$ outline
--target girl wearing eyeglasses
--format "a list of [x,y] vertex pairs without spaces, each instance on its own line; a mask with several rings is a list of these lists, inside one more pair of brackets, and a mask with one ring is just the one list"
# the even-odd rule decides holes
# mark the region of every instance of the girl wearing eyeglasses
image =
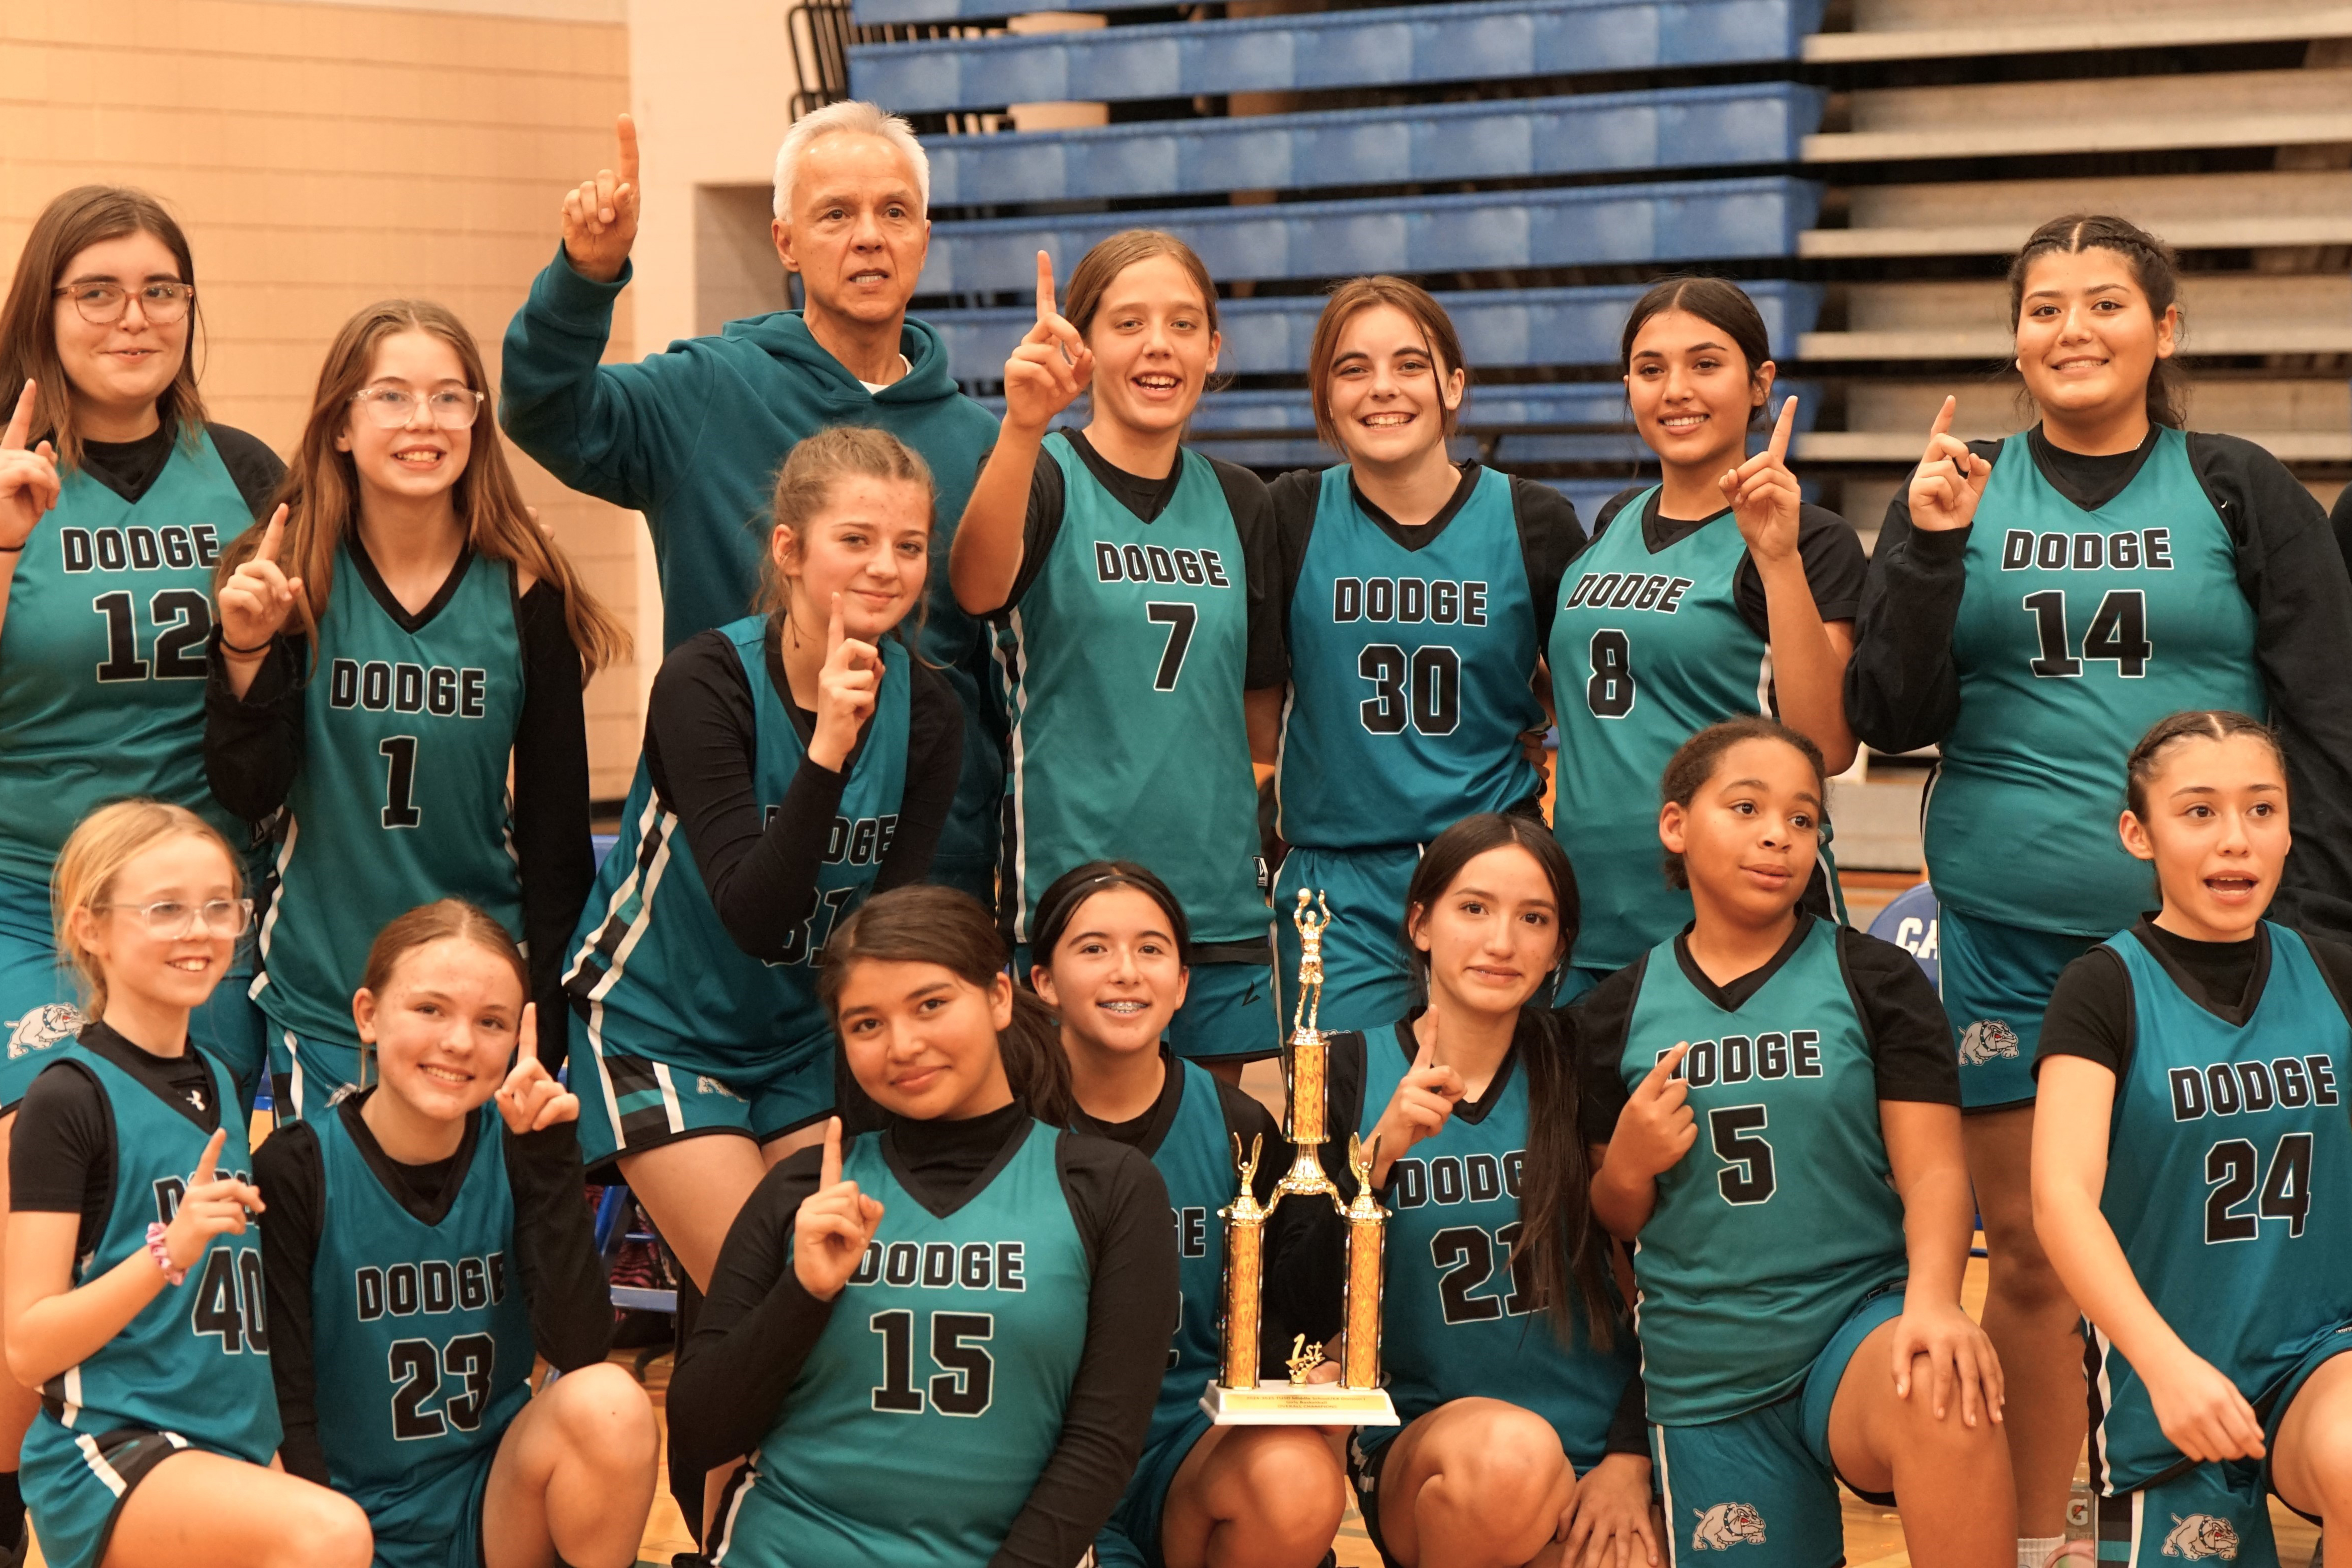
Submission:
[[[71,1045],[84,1020],[52,938],[48,890],[53,863],[77,821],[105,800],[135,794],[190,807],[243,847],[246,831],[208,795],[201,763],[204,642],[211,628],[210,574],[219,554],[266,504],[282,466],[257,438],[207,421],[186,350],[195,319],[194,265],[181,227],[152,196],[129,189],[89,185],[58,195],[33,224],[0,313],[0,1166],[4,1166],[16,1111],[37,1071]],[[232,957],[231,977],[193,1018],[193,1041],[227,1067],[248,1099],[262,1061],[261,1029]],[[0,1382],[0,1560],[22,1536],[16,1455],[37,1399],[9,1378]]]
[[250,913],[236,857],[215,829],[185,809],[145,799],[103,806],[75,829],[55,862],[54,939],[79,973],[88,1023],[72,1051],[53,1052],[25,1095],[13,1146],[5,1301],[7,1372],[39,1393],[40,1412],[23,1445],[25,1488],[45,1562],[61,1568],[213,1568],[298,1562],[321,1568],[362,1568],[373,1555],[368,1520],[354,1502],[273,1466],[282,1430],[274,1387],[258,1225],[267,1202],[253,1183],[246,1123],[226,1069],[192,1047],[192,1017],[223,982]]
[[533,996],[545,1018],[563,1017],[560,972],[568,937],[592,883],[583,685],[588,674],[625,654],[627,637],[526,509],[492,421],[479,418],[488,385],[477,345],[454,313],[432,302],[394,299],[366,308],[346,324],[327,354],[309,420],[269,521],[223,555],[204,753],[214,794],[242,819],[260,822],[283,808],[273,904],[258,938],[260,970],[252,990],[265,1018],[280,1118],[310,1116],[360,1076],[360,1044],[349,999],[376,932],[399,913],[446,896],[486,909],[531,954]]

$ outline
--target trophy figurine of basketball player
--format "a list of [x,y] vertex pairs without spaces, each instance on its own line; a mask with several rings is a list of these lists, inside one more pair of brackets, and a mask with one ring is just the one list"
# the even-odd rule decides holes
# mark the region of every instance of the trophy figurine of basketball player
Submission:
[[[1264,1150],[1255,1141],[1246,1152],[1234,1138],[1240,1187],[1234,1204],[1219,1213],[1225,1225],[1222,1370],[1202,1396],[1202,1407],[1217,1424],[1395,1426],[1399,1419],[1381,1380],[1379,1351],[1382,1287],[1382,1243],[1387,1212],[1373,1197],[1370,1169],[1377,1152],[1350,1133],[1347,1154],[1357,1188],[1353,1202],[1343,1204],[1318,1153],[1327,1137],[1328,1036],[1317,1027],[1323,976],[1320,943],[1330,918],[1327,901],[1302,889],[1293,918],[1303,945],[1294,1024],[1283,1059],[1286,1097],[1285,1130],[1297,1154],[1267,1204],[1258,1204],[1253,1185]],[[1283,1377],[1261,1378],[1259,1344],[1263,1320],[1264,1249],[1266,1222],[1286,1197],[1328,1197],[1347,1226],[1347,1260],[1342,1337],[1336,1355],[1297,1335]],[[1337,1382],[1315,1381],[1312,1375],[1327,1359],[1338,1364]]]

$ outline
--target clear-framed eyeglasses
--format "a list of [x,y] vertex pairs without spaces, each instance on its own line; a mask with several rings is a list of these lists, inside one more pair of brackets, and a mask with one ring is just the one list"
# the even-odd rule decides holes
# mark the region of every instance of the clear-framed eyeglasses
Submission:
[[380,428],[395,429],[410,424],[420,401],[425,405],[436,427],[451,430],[468,428],[476,422],[486,394],[463,387],[440,387],[421,392],[404,386],[379,384],[362,388],[351,400]]
[[97,911],[118,910],[138,914],[149,936],[158,940],[177,940],[201,933],[215,937],[231,938],[242,936],[251,925],[254,907],[252,899],[215,899],[198,904],[171,899],[144,904],[106,904],[94,906]]
[[134,292],[138,298],[143,318],[152,324],[167,325],[182,320],[188,313],[195,290],[193,286],[175,280],[148,280],[134,290],[110,279],[71,283],[54,289],[53,296],[70,298],[79,315],[92,325],[110,325],[121,320]]

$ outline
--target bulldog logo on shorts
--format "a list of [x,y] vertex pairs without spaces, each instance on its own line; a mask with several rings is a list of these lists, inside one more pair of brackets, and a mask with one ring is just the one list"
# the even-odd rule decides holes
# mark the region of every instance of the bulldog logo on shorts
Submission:
[[2000,1019],[1981,1019],[1969,1025],[1963,1034],[1958,1051],[1959,1062],[1965,1066],[1981,1065],[1997,1058],[2016,1059],[2020,1054],[2020,1040],[2011,1027]]
[[5,1053],[11,1061],[50,1048],[59,1042],[75,1037],[84,1022],[77,1009],[70,1005],[53,1003],[34,1008],[11,1024]]
[[2240,1537],[2230,1521],[2206,1513],[2193,1513],[2185,1517],[2174,1515],[2174,1526],[2161,1545],[2162,1555],[2193,1560],[2216,1557],[2233,1562],[2239,1552]]
[[1699,1512],[1692,1539],[1692,1549],[1725,1551],[1739,1543],[1764,1544],[1766,1540],[1765,1524],[1758,1510],[1747,1503],[1723,1502]]

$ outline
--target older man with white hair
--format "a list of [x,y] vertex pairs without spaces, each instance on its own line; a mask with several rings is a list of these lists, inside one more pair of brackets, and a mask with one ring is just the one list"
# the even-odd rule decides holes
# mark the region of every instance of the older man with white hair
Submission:
[[771,486],[782,458],[799,440],[832,424],[872,424],[895,434],[927,461],[939,488],[924,652],[945,668],[964,706],[961,781],[932,860],[932,876],[992,903],[995,817],[1003,785],[1002,746],[988,702],[985,632],[956,606],[945,570],[950,538],[996,428],[992,416],[957,391],[940,334],[906,313],[928,252],[929,161],[907,122],[866,102],[835,103],[797,121],[776,156],[772,236],[782,266],[803,278],[806,308],[747,318],[633,364],[602,365],[615,298],[627,283],[639,213],[636,132],[629,116],[619,117],[617,169],[604,170],[564,196],[562,246],[510,323],[505,340],[499,419],[512,440],[569,486],[646,515],[663,585],[665,648],[747,613],[760,582]]

